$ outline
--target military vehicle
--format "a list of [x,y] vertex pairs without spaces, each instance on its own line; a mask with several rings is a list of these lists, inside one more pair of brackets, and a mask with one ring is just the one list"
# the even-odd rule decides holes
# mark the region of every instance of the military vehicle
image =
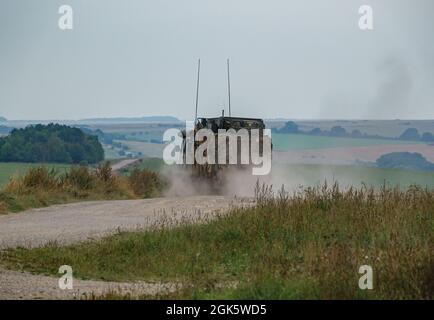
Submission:
[[[242,162],[242,158],[241,137],[237,136],[236,139],[237,156],[236,163],[230,163],[229,158],[229,149],[230,151],[229,138],[230,134],[223,139],[218,134],[220,130],[226,130],[226,132],[238,133],[241,129],[245,129],[244,132],[248,134],[248,144],[251,145],[251,129],[258,129],[259,147],[259,155],[263,156],[263,143],[264,139],[272,139],[264,134],[265,125],[263,119],[254,118],[232,117],[231,114],[230,90],[229,59],[227,61],[228,83],[229,109],[229,116],[225,116],[223,109],[220,117],[206,118],[202,117],[198,118],[197,116],[199,92],[200,66],[200,59],[198,62],[197,86],[196,95],[196,109],[194,126],[192,135],[188,135],[184,130],[183,135],[183,145],[182,150],[185,166],[191,170],[191,174],[196,178],[203,179],[213,179],[217,186],[225,181],[225,175],[220,173],[231,166],[239,170],[245,170],[253,165],[250,154],[248,154],[248,163]],[[194,139],[194,135],[202,129],[209,129],[214,134],[215,144],[215,159],[214,163],[198,163],[195,158],[192,164],[186,164],[187,142],[188,139]],[[225,164],[219,164],[219,155],[217,150],[221,150],[217,147],[222,143],[226,144]],[[206,139],[200,141],[191,141],[193,148],[193,154],[197,149]],[[206,156],[206,150],[204,155]]]

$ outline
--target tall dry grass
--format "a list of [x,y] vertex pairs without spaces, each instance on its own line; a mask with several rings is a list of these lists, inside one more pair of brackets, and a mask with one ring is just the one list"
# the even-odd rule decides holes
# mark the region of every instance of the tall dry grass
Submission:
[[[149,172],[145,169],[134,172],[134,177],[128,177],[117,175],[113,173],[109,162],[105,162],[94,168],[86,166],[75,166],[64,172],[60,173],[54,169],[43,167],[30,168],[23,176],[15,176],[11,178],[6,186],[0,192],[0,213],[21,211],[27,208],[44,206],[52,204],[83,200],[99,200],[143,198],[152,195],[156,195],[160,193],[164,185],[159,175],[154,173]],[[142,192],[150,189],[152,192]],[[153,178],[149,180],[148,176]]]

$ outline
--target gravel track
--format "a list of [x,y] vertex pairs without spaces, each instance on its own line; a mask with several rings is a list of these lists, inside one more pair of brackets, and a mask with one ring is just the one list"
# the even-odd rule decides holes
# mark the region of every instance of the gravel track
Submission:
[[[235,206],[247,206],[252,204],[251,200],[244,200],[220,196],[195,196],[178,198],[159,198],[139,200],[105,201],[95,201],[54,206],[46,208],[28,210],[20,213],[0,216],[0,249],[20,247],[36,247],[55,242],[62,245],[99,238],[121,231],[143,229],[147,229],[162,225],[170,227],[180,223],[196,223],[208,220],[217,214],[223,214]],[[110,291],[115,291],[119,293],[146,294],[154,294],[169,290],[174,290],[175,284],[153,283],[123,283],[80,280],[74,280],[74,290],[60,290],[58,286],[58,278],[0,269],[0,299],[69,299],[86,297],[92,294],[100,294]]]
[[127,159],[119,161],[119,162],[112,165],[111,164],[112,171],[117,171],[129,166],[137,162],[139,162],[139,159]]
[[22,272],[0,269],[0,300],[53,300],[92,299],[92,297],[98,297],[105,294],[114,293],[124,295],[128,294],[132,297],[136,297],[140,295],[153,295],[172,292],[177,289],[176,284],[168,283],[155,283],[137,282],[131,283],[111,282],[73,279],[73,289],[67,289],[63,290],[59,289],[59,278],[48,276],[31,274],[26,272]]

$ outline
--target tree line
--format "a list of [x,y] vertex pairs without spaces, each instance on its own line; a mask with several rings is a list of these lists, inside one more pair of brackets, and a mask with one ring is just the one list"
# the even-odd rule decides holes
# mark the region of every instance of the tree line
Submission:
[[104,151],[96,136],[86,134],[78,128],[73,128],[65,125],[53,124],[43,125],[40,124],[28,126],[22,129],[13,129],[8,136],[0,138],[0,162],[24,162],[65,163],[71,164],[86,163],[96,163],[104,160]]
[[322,130],[319,128],[315,128],[309,131],[304,131],[300,130],[298,124],[293,121],[287,121],[282,128],[274,128],[272,131],[275,133],[304,134],[318,136],[342,137],[355,138],[385,139],[400,140],[413,141],[434,142],[434,135],[429,132],[425,132],[421,134],[419,132],[416,128],[409,128],[404,131],[400,136],[396,137],[387,137],[375,134],[376,135],[370,135],[366,133],[362,133],[360,130],[356,129],[351,132],[347,132],[346,129],[341,126],[335,126],[330,129],[330,131],[326,130]]

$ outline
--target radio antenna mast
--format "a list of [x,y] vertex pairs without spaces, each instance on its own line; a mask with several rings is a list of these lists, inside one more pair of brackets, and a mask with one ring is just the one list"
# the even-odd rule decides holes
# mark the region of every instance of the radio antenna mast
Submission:
[[229,110],[229,117],[231,117],[231,102],[230,85],[230,66],[229,59],[227,59],[227,73],[228,89],[228,94]]
[[196,125],[197,119],[198,107],[199,91],[200,73],[200,59],[198,59],[197,79],[196,97],[195,110],[195,120],[194,125]]

